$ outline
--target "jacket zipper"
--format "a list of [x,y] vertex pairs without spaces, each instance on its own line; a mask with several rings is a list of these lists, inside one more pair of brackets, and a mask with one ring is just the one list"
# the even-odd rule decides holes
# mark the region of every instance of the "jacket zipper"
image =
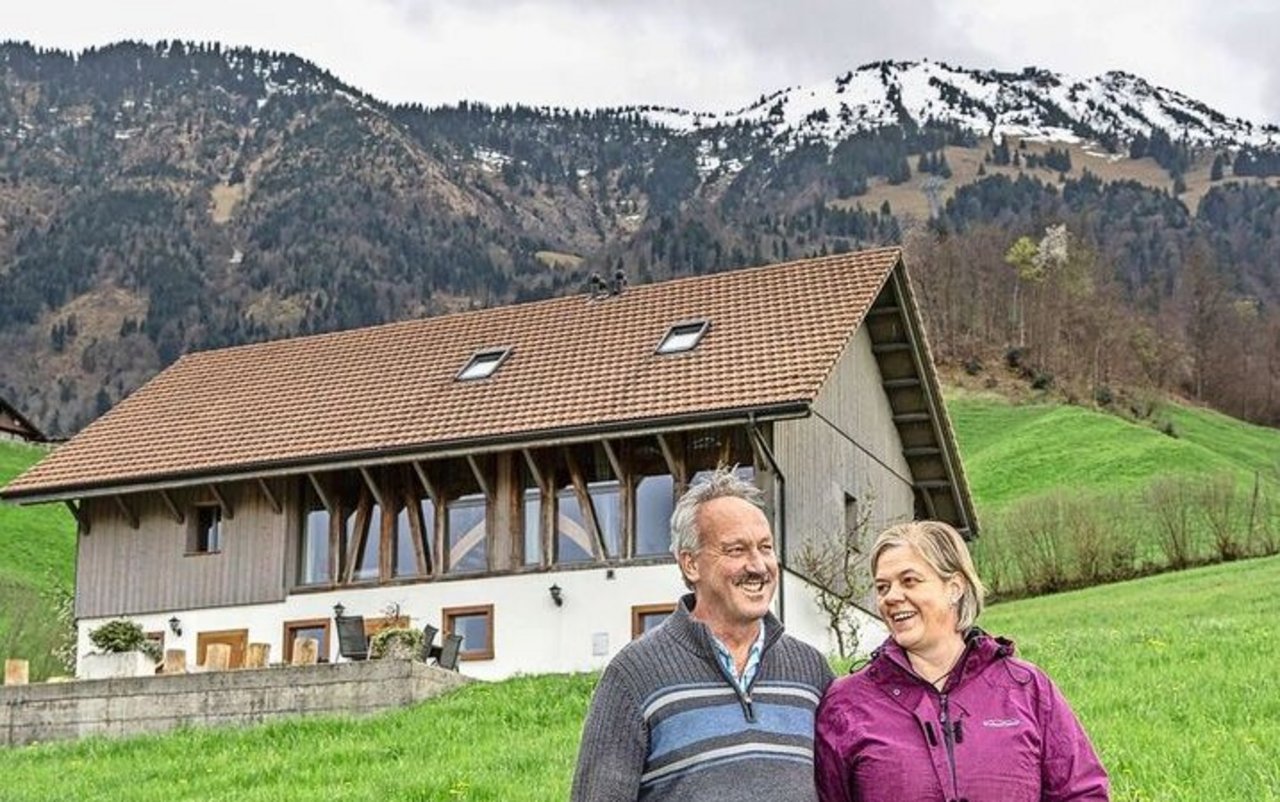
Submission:
[[949,766],[953,792],[953,797],[959,795],[958,781],[955,758],[955,735],[949,713],[948,697],[947,693],[939,693],[940,705],[940,723]]

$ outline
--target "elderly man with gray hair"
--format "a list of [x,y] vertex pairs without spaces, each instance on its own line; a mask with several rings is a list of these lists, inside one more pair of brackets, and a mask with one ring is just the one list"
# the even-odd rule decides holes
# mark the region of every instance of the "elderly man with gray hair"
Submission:
[[683,801],[743,798],[785,802],[815,802],[813,739],[816,707],[834,675],[818,651],[784,634],[781,623],[769,610],[777,587],[779,566],[770,525],[763,513],[759,489],[724,467],[689,489],[678,502],[671,519],[672,547],[686,585],[692,590],[660,627],[623,648],[607,667],[597,687],[584,728],[571,799],[575,802]]

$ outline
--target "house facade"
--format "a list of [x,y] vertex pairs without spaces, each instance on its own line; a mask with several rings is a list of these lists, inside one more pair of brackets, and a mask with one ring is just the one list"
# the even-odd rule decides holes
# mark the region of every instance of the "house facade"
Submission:
[[48,442],[48,438],[33,424],[28,420],[12,405],[0,397],[0,440],[6,440],[32,444],[42,444]]
[[233,664],[251,641],[271,644],[272,660],[288,660],[295,636],[319,637],[322,659],[338,660],[334,613],[362,614],[370,628],[395,618],[463,635],[461,671],[480,678],[599,668],[626,643],[663,619],[684,589],[670,551],[668,521],[678,494],[703,472],[729,464],[763,488],[785,566],[777,607],[789,630],[829,652],[831,636],[797,560],[806,542],[838,535],[862,510],[878,525],[918,517],[938,517],[974,534],[974,514],[900,252],[881,249],[356,330],[186,355],[0,493],[18,503],[66,502],[78,519],[76,608],[82,655],[91,649],[87,632],[109,619],[125,616],[199,663],[209,643],[231,644]]

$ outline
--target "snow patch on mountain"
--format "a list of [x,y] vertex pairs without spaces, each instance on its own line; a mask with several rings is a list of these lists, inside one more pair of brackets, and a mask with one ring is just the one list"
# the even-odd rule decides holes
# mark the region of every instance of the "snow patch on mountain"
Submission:
[[1084,79],[1030,67],[1018,73],[971,70],[925,60],[917,62],[877,62],[863,66],[829,82],[807,87],[791,87],[763,97],[744,109],[722,113],[693,112],[667,108],[645,108],[640,113],[656,125],[688,133],[741,125],[761,127],[785,147],[814,140],[835,144],[853,133],[911,121],[920,126],[929,121],[952,124],[997,140],[1007,136],[1059,143],[1103,143],[1115,148],[1161,129],[1173,140],[1197,148],[1280,147],[1280,128],[1228,117],[1179,92],[1151,85],[1142,78],[1118,71]]

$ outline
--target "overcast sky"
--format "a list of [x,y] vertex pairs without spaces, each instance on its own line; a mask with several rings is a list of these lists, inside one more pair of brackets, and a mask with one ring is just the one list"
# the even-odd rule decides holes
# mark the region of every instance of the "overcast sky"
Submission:
[[74,50],[124,39],[215,41],[297,53],[384,101],[438,104],[467,100],[581,107],[652,103],[708,111],[728,111],[776,89],[826,81],[861,64],[882,59],[933,59],[965,67],[1015,69],[1033,64],[1082,78],[1119,68],[1192,96],[1229,115],[1280,124],[1280,4],[1269,0],[742,0],[224,0],[198,3],[181,0],[12,0],[5,5],[0,37]]

